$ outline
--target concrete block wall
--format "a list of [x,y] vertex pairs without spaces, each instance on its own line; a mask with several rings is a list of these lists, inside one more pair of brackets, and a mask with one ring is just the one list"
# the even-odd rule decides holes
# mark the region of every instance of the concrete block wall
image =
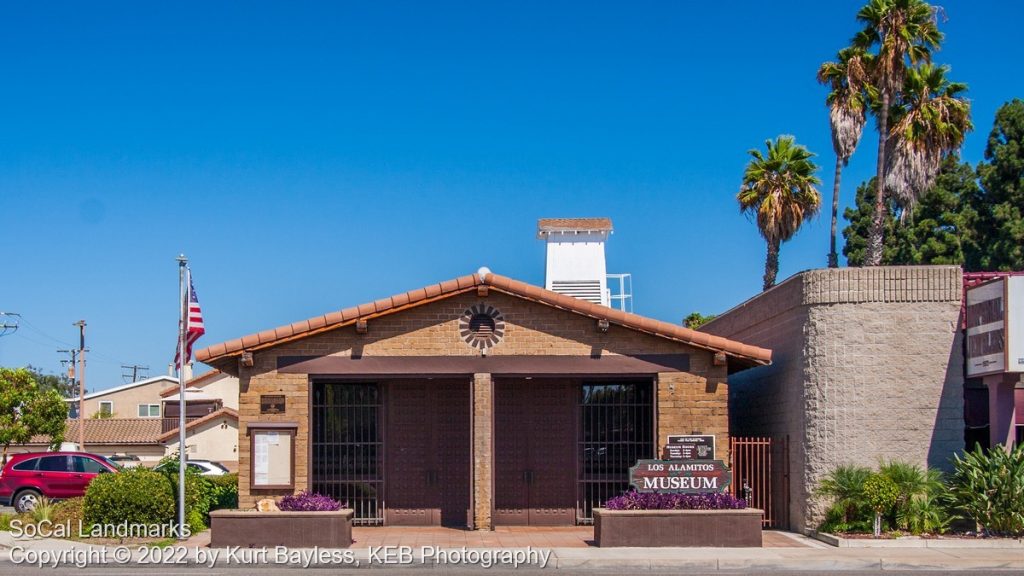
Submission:
[[821,519],[825,505],[812,495],[820,479],[838,465],[848,463],[876,467],[880,460],[899,459],[947,470],[950,456],[963,447],[963,361],[959,320],[962,286],[961,270],[954,266],[920,266],[812,270],[797,274],[771,290],[748,300],[702,328],[708,332],[774,349],[773,365],[741,372],[730,377],[730,404],[732,431],[735,436],[762,435],[790,437],[790,525],[798,529],[814,527]]

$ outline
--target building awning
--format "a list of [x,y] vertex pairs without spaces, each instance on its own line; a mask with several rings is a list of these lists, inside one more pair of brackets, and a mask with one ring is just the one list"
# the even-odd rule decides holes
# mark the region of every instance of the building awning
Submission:
[[452,376],[488,373],[497,376],[551,376],[652,375],[664,372],[687,372],[690,368],[690,357],[686,354],[652,354],[631,356],[614,355],[590,356],[550,355],[518,356],[406,356],[353,358],[345,356],[284,356],[278,358],[277,372],[331,376]]

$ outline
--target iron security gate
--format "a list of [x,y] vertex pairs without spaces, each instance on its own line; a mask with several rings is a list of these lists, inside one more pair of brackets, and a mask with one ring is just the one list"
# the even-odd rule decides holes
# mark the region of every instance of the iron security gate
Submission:
[[314,492],[325,494],[348,504],[355,511],[354,522],[361,524],[380,524],[383,520],[381,501],[383,482],[382,465],[383,449],[381,407],[382,400],[380,387],[375,383],[344,383],[314,382],[312,409],[312,487]]
[[653,387],[650,381],[637,382],[599,382],[582,384],[579,397],[577,523],[589,523],[593,521],[593,508],[602,506],[605,501],[629,489],[629,468],[636,464],[637,460],[654,458],[654,416]]
[[788,509],[789,481],[789,466],[788,437],[777,439],[766,437],[732,437],[730,441],[730,451],[732,463],[732,478],[731,491],[736,497],[745,498],[744,489],[749,488],[750,499],[747,505],[764,510],[762,521],[763,527],[789,529]]

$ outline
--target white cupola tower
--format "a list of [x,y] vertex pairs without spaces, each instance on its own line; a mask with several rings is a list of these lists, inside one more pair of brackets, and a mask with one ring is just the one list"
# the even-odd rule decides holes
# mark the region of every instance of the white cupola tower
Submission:
[[609,307],[610,297],[607,286],[607,271],[605,253],[605,243],[613,230],[610,218],[547,218],[538,220],[538,237],[547,242],[545,288],[563,294]]

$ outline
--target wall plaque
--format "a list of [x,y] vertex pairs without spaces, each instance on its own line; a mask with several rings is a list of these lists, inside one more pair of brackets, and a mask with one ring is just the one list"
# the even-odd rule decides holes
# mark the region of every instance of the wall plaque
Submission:
[[284,395],[260,395],[260,414],[283,414],[286,410],[286,403]]
[[669,435],[661,457],[666,460],[715,460],[715,435]]
[[294,489],[294,466],[295,462],[294,439],[297,427],[293,424],[271,423],[254,423],[249,425],[251,468],[250,487],[254,489]]
[[630,469],[630,483],[638,492],[681,493],[725,493],[731,482],[731,472],[721,460],[639,460],[635,466]]

